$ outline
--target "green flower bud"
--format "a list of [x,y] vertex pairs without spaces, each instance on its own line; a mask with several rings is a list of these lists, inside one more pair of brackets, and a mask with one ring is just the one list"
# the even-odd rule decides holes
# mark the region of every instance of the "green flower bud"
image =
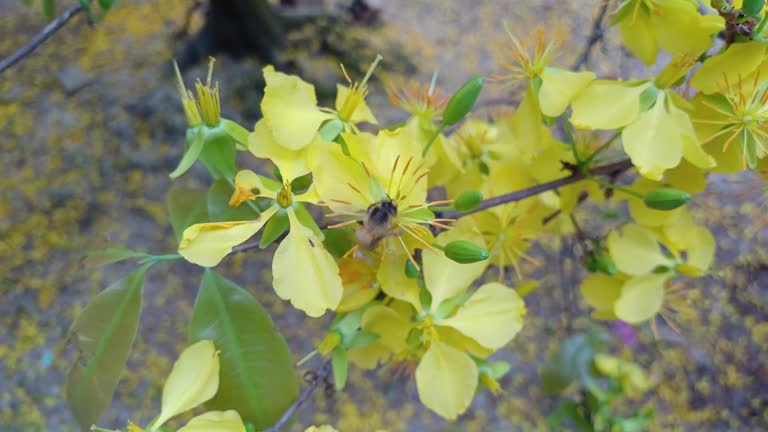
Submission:
[[454,201],[454,208],[459,211],[463,211],[464,212],[473,210],[482,202],[483,198],[482,192],[477,191],[473,191],[471,190],[462,192]]
[[409,260],[406,261],[405,269],[405,273],[408,278],[417,278],[419,274],[419,271],[413,263]]
[[615,263],[609,256],[605,255],[600,255],[595,257],[596,270],[600,271],[608,275],[615,275],[617,272],[617,268]]
[[466,82],[451,98],[447,104],[442,116],[442,124],[446,126],[450,126],[455,124],[461,120],[471,110],[475,103],[484,84],[484,79],[481,75],[476,75]]
[[690,199],[691,195],[685,192],[676,189],[668,188],[661,188],[647,194],[644,198],[644,201],[647,207],[658,210],[673,210],[687,203]]
[[464,264],[472,263],[488,259],[489,255],[486,250],[470,242],[462,240],[459,240],[448,243],[444,248],[445,256],[456,262]]

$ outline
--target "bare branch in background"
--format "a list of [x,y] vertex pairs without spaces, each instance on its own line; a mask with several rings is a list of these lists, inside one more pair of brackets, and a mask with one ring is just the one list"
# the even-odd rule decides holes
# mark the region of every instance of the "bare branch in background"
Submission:
[[318,372],[310,375],[307,375],[309,383],[308,387],[304,389],[297,400],[291,405],[278,422],[265,432],[277,432],[287,425],[301,406],[307,402],[312,394],[317,388],[326,383],[331,371],[331,365],[330,361],[326,361]]
[[605,29],[603,27],[603,22],[611,0],[604,0],[594,21],[591,32],[587,40],[583,51],[576,61],[571,67],[571,70],[577,70],[588,63],[594,46],[600,41],[601,41],[605,33]]
[[0,74],[30,54],[55,33],[59,30],[71,19],[75,16],[84,11],[83,6],[79,4],[66,9],[62,14],[55,18],[37,34],[25,44],[18,49],[9,56],[0,61]]

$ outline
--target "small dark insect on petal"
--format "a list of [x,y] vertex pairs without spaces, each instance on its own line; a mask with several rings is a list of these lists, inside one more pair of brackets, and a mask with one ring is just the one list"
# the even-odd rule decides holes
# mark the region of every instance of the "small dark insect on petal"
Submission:
[[315,245],[314,242],[310,239],[308,239],[308,241],[312,248],[313,247],[314,249]]

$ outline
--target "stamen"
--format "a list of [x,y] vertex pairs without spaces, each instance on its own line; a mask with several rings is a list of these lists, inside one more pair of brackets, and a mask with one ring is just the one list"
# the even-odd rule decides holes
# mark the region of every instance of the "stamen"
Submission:
[[368,177],[371,178],[372,176],[370,172],[365,163],[366,162],[361,161],[361,163]]
[[345,78],[350,85],[352,85],[352,81],[349,76],[343,64],[344,63],[340,63],[340,66],[343,74]]
[[333,199],[329,200],[338,203],[349,205],[352,205],[352,203],[347,201],[336,199]]
[[335,224],[327,226],[327,228],[332,229],[338,228],[349,225],[357,223],[357,221],[355,220],[350,220],[352,221],[348,221]]
[[360,84],[360,88],[364,87],[367,83],[367,82],[372,75],[373,72],[378,64],[382,59],[382,56],[378,53],[375,59],[369,68],[361,83]]
[[391,187],[394,176],[398,163],[399,163],[400,155],[398,155],[395,160],[392,169],[387,189],[387,194],[390,195],[391,193]]
[[353,190],[362,196],[363,195],[361,191],[353,185],[351,183],[347,182],[346,185],[350,187]]
[[209,57],[209,66],[207,78],[207,87],[210,87],[215,61],[216,61],[214,57]]
[[432,78],[427,94],[428,95],[430,99],[434,94],[438,72],[436,68],[433,74]]
[[413,257],[408,248],[405,244],[401,236],[398,235],[397,237],[404,249],[408,257],[408,258],[417,270],[418,271],[420,271],[420,268],[418,264]]

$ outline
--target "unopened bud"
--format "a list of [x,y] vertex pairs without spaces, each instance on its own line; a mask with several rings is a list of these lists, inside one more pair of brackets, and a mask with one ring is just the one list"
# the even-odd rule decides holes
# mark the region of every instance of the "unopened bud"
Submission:
[[456,262],[464,264],[472,263],[488,259],[489,255],[486,250],[470,242],[462,240],[459,240],[448,243],[444,248],[445,256]]
[[673,210],[687,203],[690,199],[691,195],[685,192],[676,189],[668,188],[661,188],[649,193],[644,197],[644,201],[647,207],[658,210]]
[[462,192],[454,201],[454,208],[459,211],[465,212],[473,210],[482,202],[483,198],[482,192],[476,191],[471,190]]
[[442,117],[442,124],[446,126],[450,126],[457,123],[470,112],[476,101],[482,89],[484,82],[484,77],[477,75],[468,80],[460,89],[456,91],[447,104]]
[[406,261],[405,269],[405,273],[408,278],[417,278],[419,274],[419,271],[410,259]]

